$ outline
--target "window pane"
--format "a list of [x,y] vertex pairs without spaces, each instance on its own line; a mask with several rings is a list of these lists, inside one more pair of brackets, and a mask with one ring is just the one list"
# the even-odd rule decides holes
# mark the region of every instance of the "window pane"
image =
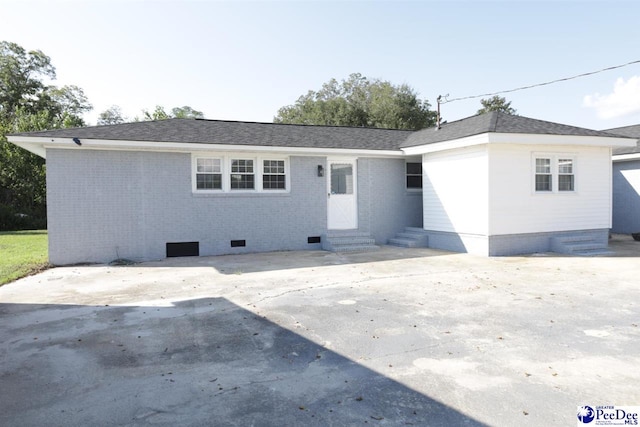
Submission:
[[559,159],[558,162],[558,170],[560,174],[572,174],[573,170],[572,166],[573,164],[573,160],[571,159]]
[[222,178],[220,174],[196,174],[196,188],[204,190],[207,189],[222,189],[222,183],[221,185]]
[[253,160],[232,160],[231,172],[238,173],[253,173]]
[[212,161],[212,159],[197,159],[197,172],[213,172]]
[[277,189],[282,190],[286,189],[285,186],[285,175],[263,175],[263,189],[267,190],[272,189]]
[[559,179],[558,185],[559,187],[559,191],[574,191],[574,175],[559,175],[558,179]]
[[551,159],[547,159],[537,158],[536,161],[536,173],[547,174],[551,173]]
[[406,172],[407,174],[416,175],[422,175],[422,164],[420,163],[406,163]]
[[263,165],[265,174],[284,174],[284,161],[272,160],[265,160]]
[[254,189],[254,175],[233,174],[230,176],[231,180],[231,189]]
[[536,191],[550,191],[552,190],[551,181],[551,175],[542,175],[540,174],[535,176],[535,187]]
[[197,168],[197,172],[204,172],[204,159],[198,159],[196,160]]
[[197,172],[202,173],[221,173],[221,159],[215,159],[199,158],[196,160],[197,164]]
[[407,188],[421,189],[422,187],[422,177],[420,176],[407,176],[406,179],[406,184]]
[[331,164],[331,194],[353,194],[353,172],[352,165],[348,164]]

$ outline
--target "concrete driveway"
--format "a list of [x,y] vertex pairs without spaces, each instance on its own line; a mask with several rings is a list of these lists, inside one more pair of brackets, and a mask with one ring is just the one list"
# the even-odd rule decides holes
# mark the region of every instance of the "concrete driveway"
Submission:
[[265,426],[517,425],[558,426],[575,425],[577,405],[640,405],[640,244],[624,236],[613,240],[614,257],[576,258],[547,255],[524,257],[484,258],[424,249],[383,248],[375,253],[340,255],[321,251],[174,259],[125,267],[83,266],[55,268],[0,288],[0,426],[166,425]]

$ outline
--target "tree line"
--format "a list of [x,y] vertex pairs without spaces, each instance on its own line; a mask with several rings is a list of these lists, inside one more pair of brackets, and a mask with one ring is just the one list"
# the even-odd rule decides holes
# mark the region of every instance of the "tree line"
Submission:
[[[81,88],[73,85],[55,86],[44,82],[56,79],[56,71],[49,57],[39,50],[29,51],[15,43],[0,40],[0,231],[11,230],[46,228],[46,187],[45,160],[8,142],[5,135],[13,133],[87,126],[82,115],[94,109]],[[437,116],[428,100],[419,98],[418,93],[407,84],[396,85],[380,79],[369,79],[358,72],[341,81],[332,78],[317,91],[311,90],[298,98],[294,104],[281,107],[272,121],[278,123],[370,127],[417,130],[435,125]],[[204,118],[203,113],[188,106],[176,107],[168,110],[158,105],[152,110],[143,110],[140,117],[127,118],[118,105],[113,105],[98,115],[97,125],[112,125],[129,122],[175,118]],[[498,110],[514,114],[516,112],[504,98],[496,97],[481,100],[482,107],[477,113]]]

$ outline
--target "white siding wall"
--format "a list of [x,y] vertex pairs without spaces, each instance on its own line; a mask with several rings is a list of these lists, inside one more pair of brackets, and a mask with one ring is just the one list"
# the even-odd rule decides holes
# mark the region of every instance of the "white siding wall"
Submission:
[[488,152],[486,146],[451,150],[443,152],[424,154],[423,159],[423,226],[425,230],[429,230],[481,235],[488,235]]
[[[490,160],[490,186],[489,201],[490,211],[489,234],[496,235],[610,228],[611,219],[611,161],[609,147],[557,146],[535,146],[498,144],[489,146]],[[534,153],[544,153],[562,155],[572,155],[575,159],[575,192],[539,193],[534,192],[534,176],[533,163]]]

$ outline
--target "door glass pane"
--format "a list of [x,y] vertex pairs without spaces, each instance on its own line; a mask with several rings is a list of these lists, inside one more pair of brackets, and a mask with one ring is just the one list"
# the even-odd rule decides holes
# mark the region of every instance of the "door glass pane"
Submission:
[[331,194],[353,194],[353,168],[351,164],[331,164]]

